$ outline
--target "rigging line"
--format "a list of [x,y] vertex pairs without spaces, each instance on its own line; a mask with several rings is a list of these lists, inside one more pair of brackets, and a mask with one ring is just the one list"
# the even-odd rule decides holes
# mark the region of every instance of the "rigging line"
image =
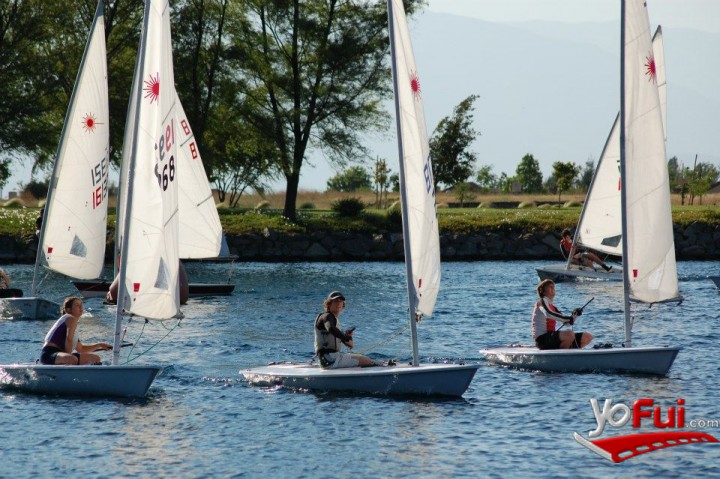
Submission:
[[402,329],[395,333],[385,340],[372,345],[360,351],[352,352],[358,354],[363,354],[374,349],[391,341],[397,337],[405,332],[410,326],[406,326],[402,328]]
[[[132,349],[128,354],[128,358],[124,364],[128,364],[133,361],[134,361],[147,353],[164,340],[178,327],[180,326],[180,320],[178,320],[177,324],[173,327],[169,329],[165,335],[152,345],[136,356],[130,359],[131,352],[135,349],[135,344],[137,344],[137,341],[133,343]],[[138,341],[144,332],[145,326],[148,322],[147,318],[138,337]]]

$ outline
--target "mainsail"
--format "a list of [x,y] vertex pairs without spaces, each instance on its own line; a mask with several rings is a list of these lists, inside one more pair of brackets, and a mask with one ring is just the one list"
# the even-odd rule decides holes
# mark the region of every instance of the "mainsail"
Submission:
[[129,143],[124,145],[131,153],[128,169],[128,181],[121,255],[119,308],[139,316],[154,319],[166,319],[179,315],[178,264],[178,246],[177,141],[176,94],[174,84],[170,27],[170,10],[168,0],[151,0],[146,3],[142,37],[135,81],[142,81],[141,85],[133,85],[134,116]]
[[[620,154],[619,116],[616,116],[601,155],[589,189],[578,226],[575,242],[580,245],[602,253],[617,256],[622,256],[621,231],[620,170],[619,166]],[[658,27],[652,41],[658,90],[663,121],[663,128],[666,128],[665,110],[666,96],[666,79],[662,30]]]
[[651,42],[648,14],[645,2],[641,0],[625,1],[624,21],[623,100],[620,104],[625,116],[621,120],[621,155],[623,167],[625,223],[624,228],[627,246],[624,268],[630,296],[638,300],[649,303],[671,300],[679,297],[671,209],[669,182],[664,137],[663,116],[658,89],[657,65]]
[[404,240],[410,244],[405,250],[408,273],[411,304],[411,310],[421,315],[428,316],[432,314],[440,283],[440,257],[438,225],[435,202],[435,191],[424,112],[420,79],[416,66],[402,0],[390,0],[388,4],[390,20],[391,48],[400,159],[400,181],[403,216]]
[[99,2],[65,119],[50,185],[41,234],[39,261],[55,271],[78,279],[91,279],[99,276],[103,267],[106,241],[109,158],[109,111],[105,35],[103,16],[103,3]]

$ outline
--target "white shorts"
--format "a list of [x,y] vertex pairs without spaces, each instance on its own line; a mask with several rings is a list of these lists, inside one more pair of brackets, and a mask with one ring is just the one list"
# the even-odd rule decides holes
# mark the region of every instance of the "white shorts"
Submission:
[[336,352],[334,353],[329,353],[324,355],[325,359],[332,362],[328,367],[328,369],[346,368],[356,367],[359,366],[360,361],[352,354],[340,352]]

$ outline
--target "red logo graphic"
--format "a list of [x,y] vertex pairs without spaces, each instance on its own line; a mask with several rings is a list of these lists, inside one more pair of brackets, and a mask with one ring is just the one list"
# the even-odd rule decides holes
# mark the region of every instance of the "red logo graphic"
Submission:
[[612,399],[606,399],[601,410],[596,399],[589,400],[598,426],[595,430],[589,432],[589,439],[575,432],[573,436],[577,442],[600,456],[616,463],[647,453],[671,447],[690,444],[709,443],[720,443],[714,436],[704,432],[681,430],[623,435],[614,437],[594,439],[602,434],[606,424],[616,428],[622,427],[632,420],[632,428],[637,429],[641,427],[643,418],[652,418],[653,426],[659,429],[683,429],[693,424],[687,424],[685,417],[684,399],[677,399],[677,407],[668,407],[664,419],[660,406],[654,406],[654,400],[649,398],[643,398],[635,401],[631,408],[624,403],[613,404]]
[[421,98],[421,89],[419,77],[416,72],[412,71],[410,75],[410,85],[412,92],[414,98],[417,99]]
[[645,64],[646,70],[645,74],[649,77],[649,81],[653,81],[653,83],[657,83],[657,74],[655,60],[652,53],[646,58],[646,62]]
[[82,122],[82,126],[85,131],[89,133],[94,132],[97,124],[96,117],[91,113],[87,113],[83,118]]
[[160,90],[159,73],[154,77],[150,74],[149,79],[144,81],[145,86],[144,89],[145,93],[144,98],[150,98],[150,104],[158,100]]

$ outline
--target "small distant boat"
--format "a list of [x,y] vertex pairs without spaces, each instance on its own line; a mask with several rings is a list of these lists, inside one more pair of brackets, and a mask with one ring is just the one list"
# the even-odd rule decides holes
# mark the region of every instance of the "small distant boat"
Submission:
[[[606,141],[584,203],[572,243],[582,249],[587,249],[617,258],[622,256],[621,231],[621,207],[619,162],[620,148],[619,114],[615,119],[609,135]],[[573,264],[568,257],[565,264],[550,265],[536,268],[539,279],[550,279],[556,282],[573,281],[580,279],[623,281],[623,273],[621,268],[613,267],[613,271]],[[663,127],[663,134],[654,140],[664,144],[666,138],[666,80],[662,29],[659,25],[653,37],[652,43]]]
[[263,367],[254,367],[241,372],[249,383],[258,385],[281,384],[286,387],[326,391],[343,391],[366,394],[448,396],[463,396],[478,368],[479,364],[419,364],[417,325],[421,317],[432,315],[440,284],[440,257],[438,225],[435,204],[435,196],[423,104],[419,88],[419,82],[402,0],[387,0],[394,86],[400,167],[401,203],[409,312],[413,357],[411,365],[401,365],[359,368],[323,369],[317,365],[301,364],[273,364]]
[[[217,296],[224,296],[229,295],[233,292],[235,287],[233,284],[213,283],[189,283],[189,297],[194,298]],[[74,281],[72,282],[84,298],[105,297],[112,283],[105,280],[93,280],[91,281]]]
[[3,316],[15,319],[55,319],[61,311],[58,303],[40,296],[40,284],[41,268],[46,267],[51,270],[77,279],[90,279],[98,277],[103,266],[106,240],[109,157],[109,110],[106,54],[104,26],[101,11],[95,18],[76,79],[61,133],[46,201],[37,250],[31,295],[22,298],[2,300]]
[[647,8],[644,0],[628,0],[622,2],[621,51],[621,104],[619,121],[621,192],[621,237],[623,265],[623,287],[625,340],[621,347],[556,350],[540,350],[535,347],[504,347],[481,350],[487,361],[494,364],[524,369],[559,372],[597,372],[666,375],[681,348],[670,346],[648,347],[632,347],[631,301],[649,304],[681,300],[678,285],[671,212],[670,191],[665,149],[661,103],[656,75]]

